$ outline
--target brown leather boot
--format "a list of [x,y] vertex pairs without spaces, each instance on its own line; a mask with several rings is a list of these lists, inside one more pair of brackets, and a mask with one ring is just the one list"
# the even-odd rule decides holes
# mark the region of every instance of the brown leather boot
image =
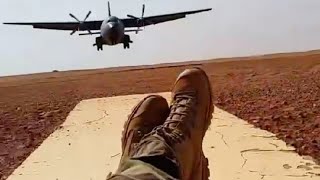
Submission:
[[120,165],[122,161],[131,157],[133,148],[139,143],[142,137],[146,134],[150,133],[155,127],[163,124],[167,117],[169,113],[169,107],[166,99],[158,95],[150,95],[145,98],[138,103],[134,108],[132,112],[129,116],[124,126],[124,129],[122,133],[122,155]]
[[179,179],[186,180],[208,180],[209,176],[208,161],[203,152],[202,145],[205,134],[211,122],[212,115],[214,108],[212,100],[212,94],[210,82],[208,77],[204,71],[198,68],[191,68],[193,69],[188,69],[181,73],[176,81],[172,91],[172,100],[170,108],[170,114],[162,126],[160,126],[155,129],[142,140],[134,154],[134,158],[138,158],[152,156],[165,156],[173,162],[179,167],[180,173]]

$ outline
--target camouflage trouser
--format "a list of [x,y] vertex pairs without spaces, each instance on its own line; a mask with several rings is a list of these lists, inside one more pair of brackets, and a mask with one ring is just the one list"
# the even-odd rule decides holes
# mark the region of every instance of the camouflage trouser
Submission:
[[152,135],[148,137],[141,141],[137,150],[131,158],[121,160],[119,167],[115,174],[107,178],[109,180],[133,180],[179,180],[179,170],[175,156],[174,152],[161,136]]
[[107,178],[107,180],[178,180],[167,173],[163,171],[148,163],[138,160],[129,159],[124,162],[119,168],[116,173],[112,175],[113,176]]

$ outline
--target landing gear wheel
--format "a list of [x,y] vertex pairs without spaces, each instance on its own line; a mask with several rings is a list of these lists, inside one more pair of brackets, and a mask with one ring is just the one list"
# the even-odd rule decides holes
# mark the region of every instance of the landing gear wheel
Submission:
[[124,47],[124,49],[128,49],[126,48],[130,49],[130,44],[128,43],[123,43]]
[[130,43],[133,43],[133,40],[132,42],[129,35],[125,35],[123,41],[124,49],[130,49]]
[[101,50],[102,52],[103,48],[103,42],[102,37],[96,37],[96,44],[93,45],[95,46],[96,45],[97,46],[97,50],[100,51]]
[[103,46],[101,45],[102,46],[97,46],[97,50],[99,51],[100,49],[102,51],[103,50]]

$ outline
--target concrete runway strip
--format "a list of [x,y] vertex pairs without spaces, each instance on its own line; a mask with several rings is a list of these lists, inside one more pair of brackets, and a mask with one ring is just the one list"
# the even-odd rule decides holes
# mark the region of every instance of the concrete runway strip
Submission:
[[[45,140],[39,148],[26,159],[22,165],[15,170],[8,180],[105,180],[107,175],[115,170],[120,159],[121,145],[121,133],[123,129],[123,125],[128,115],[139,100],[146,96],[146,93],[141,95],[134,95],[85,100],[78,104],[70,114],[61,128],[56,130],[52,135]],[[211,175],[210,179],[219,180],[257,180],[261,179],[268,180],[320,180],[320,166],[317,166],[309,157],[302,157],[295,153],[293,147],[287,147],[283,141],[279,140],[272,133],[255,128],[244,121],[216,107],[213,117],[212,125],[206,135],[204,143],[205,154],[209,158],[210,164]],[[170,100],[170,93],[157,93],[163,96]]]

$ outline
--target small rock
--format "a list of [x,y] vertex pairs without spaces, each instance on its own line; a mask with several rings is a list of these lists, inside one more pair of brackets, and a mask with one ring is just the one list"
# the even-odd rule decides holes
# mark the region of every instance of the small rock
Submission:
[[312,170],[312,168],[305,165],[301,165],[297,166],[297,169],[303,169],[308,170]]
[[54,111],[54,113],[58,113],[59,114],[63,112],[61,109],[58,109]]
[[259,123],[259,120],[253,120],[252,122],[256,124],[257,123]]
[[253,117],[250,117],[250,120],[254,121],[258,121],[261,120],[261,117],[257,116]]
[[271,115],[269,116],[267,116],[262,119],[266,120],[272,120],[273,118],[273,116]]
[[288,119],[292,116],[288,115],[283,115],[282,117],[285,119]]
[[45,118],[52,117],[53,116],[53,112],[43,112],[39,114],[41,117]]
[[282,110],[286,112],[294,111],[296,109],[293,107],[289,107]]
[[314,164],[307,162],[309,163],[306,163],[307,166],[312,166]]
[[308,115],[308,113],[304,112],[300,112],[299,114],[302,118],[306,118]]
[[272,119],[277,121],[281,119],[279,118],[282,116],[278,115],[274,115]]
[[286,169],[291,169],[293,167],[288,164],[285,164],[282,166]]
[[270,105],[270,107],[269,105],[270,109],[276,109],[277,107],[277,105]]

